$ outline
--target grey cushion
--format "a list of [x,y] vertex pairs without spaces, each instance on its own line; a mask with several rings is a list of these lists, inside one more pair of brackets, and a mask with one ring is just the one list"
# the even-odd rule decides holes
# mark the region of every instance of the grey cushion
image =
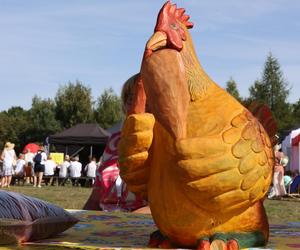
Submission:
[[38,240],[50,237],[64,231],[78,222],[78,219],[73,216],[68,212],[57,206],[42,200],[17,193],[0,190],[0,244],[8,244],[14,242],[21,242]]

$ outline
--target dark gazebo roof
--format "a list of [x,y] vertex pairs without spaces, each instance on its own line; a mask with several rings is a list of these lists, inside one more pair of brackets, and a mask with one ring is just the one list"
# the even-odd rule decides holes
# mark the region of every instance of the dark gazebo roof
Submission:
[[49,139],[49,143],[52,144],[61,144],[66,145],[70,144],[83,145],[90,145],[105,144],[107,141],[110,135],[110,133],[106,131],[106,130],[102,128],[96,123],[82,123],[56,134],[50,136]]

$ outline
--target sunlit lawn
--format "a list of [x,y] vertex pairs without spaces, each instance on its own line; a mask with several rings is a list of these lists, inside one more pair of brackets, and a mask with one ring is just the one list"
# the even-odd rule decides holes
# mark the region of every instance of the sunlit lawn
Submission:
[[[64,208],[73,209],[82,209],[82,208],[90,194],[92,190],[91,188],[72,187],[71,184],[67,186],[44,186],[41,188],[34,188],[31,186],[11,186],[10,190],[39,198],[48,201],[57,205]],[[264,204],[269,218],[270,223],[275,224],[293,221],[300,221],[300,199],[296,200],[290,199],[289,201],[277,200],[266,200]]]
[[42,186],[42,188],[35,188],[31,186],[25,186],[12,186],[8,189],[11,191],[22,193],[26,195],[32,196],[52,203],[64,208],[69,209],[82,209],[82,208],[90,194],[92,190],[91,188],[72,187],[72,185],[64,186]]
[[270,223],[275,224],[290,222],[300,221],[300,198],[296,199],[291,198],[288,200],[266,200],[264,203],[268,216]]

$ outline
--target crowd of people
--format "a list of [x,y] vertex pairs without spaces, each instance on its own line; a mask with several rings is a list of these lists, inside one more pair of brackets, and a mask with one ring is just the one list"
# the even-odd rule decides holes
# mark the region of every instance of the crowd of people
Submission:
[[[47,185],[54,185],[54,180],[58,179],[58,185],[64,185],[69,178],[73,185],[79,186],[79,179],[84,176],[85,176],[91,179],[92,184],[94,184],[98,167],[99,168],[101,161],[97,162],[95,157],[90,157],[89,162],[86,166],[83,167],[78,156],[72,157],[65,155],[64,160],[61,164],[57,164],[50,155],[47,156],[42,146],[36,153],[31,152],[28,148],[25,154],[20,153],[17,158],[14,148],[14,144],[10,142],[7,142],[0,156],[0,187],[8,187],[11,185],[13,177],[19,183],[31,185],[34,187],[41,187],[43,179],[46,186]],[[290,188],[293,181],[300,177],[299,171],[295,171],[285,170],[288,163],[288,158],[281,150],[279,145],[274,146],[275,164],[271,188],[268,197],[271,198],[279,198],[285,196],[291,192]]]
[[270,191],[268,195],[268,198],[279,198],[279,199],[293,192],[293,190],[291,190],[291,187],[299,177],[299,172],[300,171],[296,170],[292,172],[290,170],[286,170],[289,160],[288,156],[285,155],[281,150],[280,144],[276,144],[274,148],[275,164],[273,175],[272,184]]
[[73,185],[80,185],[79,180],[83,175],[90,179],[93,185],[96,175],[96,171],[99,165],[96,162],[96,157],[90,157],[89,163],[84,167],[80,161],[78,156],[72,157],[65,155],[64,160],[61,164],[56,164],[52,157],[44,152],[44,148],[42,147],[35,153],[31,152],[28,148],[25,154],[20,153],[17,158],[14,148],[14,144],[8,141],[5,145],[0,158],[0,187],[11,187],[13,176],[17,182],[35,187],[42,188],[42,181],[44,181],[45,185],[54,185],[54,180],[57,179],[59,185],[64,185],[69,178]]

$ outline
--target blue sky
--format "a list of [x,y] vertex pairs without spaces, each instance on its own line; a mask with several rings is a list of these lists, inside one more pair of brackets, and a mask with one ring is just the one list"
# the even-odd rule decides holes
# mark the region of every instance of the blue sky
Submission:
[[[49,1],[33,0],[0,0],[0,85],[1,89],[0,110],[6,110],[12,106],[21,106],[26,109],[30,109],[32,97],[36,94],[43,98],[54,98],[59,87],[70,81],[74,82],[78,79],[90,87],[95,98],[99,96],[105,88],[111,87],[119,94],[123,83],[128,77],[139,71],[144,46],[153,31],[158,11],[165,1],[155,0],[116,0],[112,1],[96,0],[53,0]],[[241,96],[248,96],[248,88],[261,74],[267,55],[270,51],[279,61],[286,79],[292,87],[289,101],[294,102],[300,98],[300,31],[300,0],[255,0],[249,1],[227,0],[184,0],[172,1],[180,7],[184,7],[194,23],[194,27],[191,31],[196,49],[201,63],[211,78],[224,87],[227,80],[232,76],[237,83]]]

